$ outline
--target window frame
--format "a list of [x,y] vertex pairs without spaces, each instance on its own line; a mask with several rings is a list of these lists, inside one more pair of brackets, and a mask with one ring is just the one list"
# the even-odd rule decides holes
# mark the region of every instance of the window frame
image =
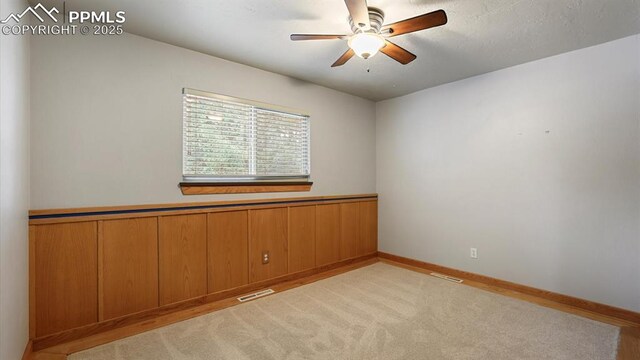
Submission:
[[[194,184],[200,186],[204,184],[248,184],[279,182],[277,183],[295,182],[299,184],[302,182],[313,184],[309,180],[311,176],[311,115],[304,111],[294,108],[282,106],[241,98],[199,90],[184,87],[182,90],[182,104],[183,108],[182,129],[182,181],[179,186]],[[307,162],[308,174],[302,175],[249,175],[245,176],[223,175],[191,175],[185,176],[186,149],[185,134],[185,112],[184,99],[185,95],[191,95],[209,98],[216,100],[232,102],[241,104],[268,111],[279,112],[297,116],[306,117],[307,125],[307,142],[308,146],[307,150],[308,164]]]

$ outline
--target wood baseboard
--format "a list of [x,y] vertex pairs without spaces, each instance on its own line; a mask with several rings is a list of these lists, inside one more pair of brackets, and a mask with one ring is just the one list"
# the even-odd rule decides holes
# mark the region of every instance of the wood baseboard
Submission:
[[34,339],[33,344],[33,351],[39,351],[45,349],[49,353],[61,353],[68,354],[105,343],[180,321],[205,314],[220,309],[239,304],[236,297],[262,289],[270,287],[277,291],[282,291],[303,285],[377,262],[377,252],[346,260],[340,262],[247,285],[179,303],[129,315],[122,317]]
[[398,263],[463,279],[468,280],[487,285],[532,296],[538,298],[565,305],[603,316],[619,320],[621,321],[619,325],[640,326],[640,313],[587,300],[519,284],[482,275],[455,269],[439,265],[382,252],[378,252],[379,258],[389,260]]
[[[279,292],[294,288],[372,264],[380,260],[417,271],[426,272],[434,271],[464,279],[466,284],[555,308],[559,310],[584,316],[589,313],[596,313],[601,315],[590,318],[621,326],[621,332],[617,360],[628,360],[640,358],[640,328],[633,325],[632,317],[619,317],[630,311],[525,286],[485,276],[380,252],[311,270],[289,275],[211,295],[206,300],[211,301],[195,307],[190,301],[183,304],[186,308],[167,309],[163,314],[152,313],[129,316],[115,324],[106,324],[95,333],[89,333],[74,339],[67,339],[59,334],[53,339],[37,339],[37,348],[48,347],[44,350],[35,352],[32,340],[28,342],[23,360],[31,359],[58,360],[66,359],[67,355],[174,323],[240,304],[235,297],[260,288],[269,287]],[[50,347],[46,344],[51,341],[58,344]],[[572,308],[583,309],[578,312],[567,310]],[[543,302],[530,300],[531,298],[544,300]],[[616,321],[606,321],[610,318],[619,319]],[[513,294],[526,294],[525,297]],[[494,289],[505,289],[498,292]]]
[[617,356],[617,360],[634,360],[640,359],[640,328],[636,327],[621,327],[620,337]]
[[22,360],[28,360],[32,358],[33,347],[33,343],[32,340],[29,340],[26,345],[25,349],[23,353]]

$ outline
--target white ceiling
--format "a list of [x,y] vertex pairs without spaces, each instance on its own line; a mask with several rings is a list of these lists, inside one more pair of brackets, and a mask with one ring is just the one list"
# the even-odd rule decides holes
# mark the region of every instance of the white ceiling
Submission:
[[[291,33],[351,33],[347,21],[348,12],[342,0],[109,0],[66,0],[67,9],[105,10],[126,10],[124,31],[267,70],[306,80],[373,100],[381,100],[406,94],[422,89],[573,50],[640,33],[640,0],[369,0],[367,5],[381,8],[386,14],[385,24],[440,9],[447,11],[449,22],[445,26],[400,36],[393,39],[396,43],[417,55],[416,61],[404,66],[381,54],[366,60],[355,57],[342,67],[334,68],[329,67],[347,48],[346,40],[292,42],[288,39]],[[41,1],[49,6],[60,1]]]

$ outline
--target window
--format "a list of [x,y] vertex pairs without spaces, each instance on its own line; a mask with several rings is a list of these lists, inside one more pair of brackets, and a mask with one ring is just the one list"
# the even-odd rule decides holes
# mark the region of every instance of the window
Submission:
[[188,89],[183,89],[183,177],[185,181],[201,182],[206,181],[246,181],[308,178],[310,174],[310,123],[309,116],[296,111],[266,104]]

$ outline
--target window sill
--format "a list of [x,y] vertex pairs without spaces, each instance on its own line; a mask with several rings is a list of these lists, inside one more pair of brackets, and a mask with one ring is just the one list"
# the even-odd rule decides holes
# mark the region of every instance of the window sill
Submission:
[[310,191],[313,182],[302,182],[181,182],[179,185],[183,195],[225,194],[244,193],[288,192],[299,192]]

